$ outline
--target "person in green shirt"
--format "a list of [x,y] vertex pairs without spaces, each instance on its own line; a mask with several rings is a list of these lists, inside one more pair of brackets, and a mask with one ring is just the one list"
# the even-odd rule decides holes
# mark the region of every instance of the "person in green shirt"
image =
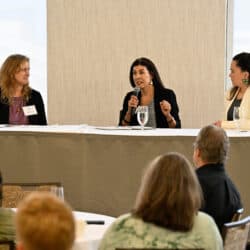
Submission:
[[14,216],[15,214],[13,210],[9,208],[3,208],[2,205],[2,195],[3,197],[2,190],[2,176],[0,171],[0,240],[15,240],[15,231],[14,220]]

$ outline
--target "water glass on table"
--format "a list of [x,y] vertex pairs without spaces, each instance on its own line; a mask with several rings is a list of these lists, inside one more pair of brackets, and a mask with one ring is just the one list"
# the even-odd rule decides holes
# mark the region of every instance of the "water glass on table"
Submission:
[[137,120],[140,125],[142,130],[143,130],[145,125],[147,124],[149,116],[148,111],[148,106],[138,106],[136,111],[137,113]]
[[62,186],[53,186],[55,187],[51,187],[51,192],[55,195],[62,200],[64,200],[64,190]]
[[240,125],[239,121],[240,123],[240,108],[238,107],[234,107],[233,114],[233,119],[235,123],[236,129],[239,129]]

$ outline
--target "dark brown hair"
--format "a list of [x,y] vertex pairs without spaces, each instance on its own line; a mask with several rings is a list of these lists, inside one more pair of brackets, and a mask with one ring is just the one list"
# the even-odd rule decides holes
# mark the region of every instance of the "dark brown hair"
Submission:
[[139,58],[137,58],[132,64],[130,68],[129,77],[131,86],[132,86],[134,89],[135,85],[133,78],[133,68],[138,65],[145,66],[151,75],[152,76],[152,80],[154,87],[160,89],[164,89],[164,86],[162,82],[161,78],[157,69],[155,65],[150,59],[143,57]]
[[146,170],[142,180],[141,186],[139,191],[137,197],[133,211],[133,215],[141,218],[146,222],[150,222],[155,224],[172,230],[187,231],[191,229],[193,225],[195,215],[198,211],[201,205],[202,199],[202,193],[194,170],[189,161],[182,155],[174,152],[173,152],[157,157]]
[[[238,68],[239,67],[244,73],[244,71],[249,73],[250,75],[250,53],[244,52],[238,54],[233,57],[233,61],[235,61]],[[238,89],[238,87],[234,86],[230,89],[228,100],[232,100],[236,93]],[[247,83],[249,86],[250,82],[250,76],[249,74],[248,83]]]

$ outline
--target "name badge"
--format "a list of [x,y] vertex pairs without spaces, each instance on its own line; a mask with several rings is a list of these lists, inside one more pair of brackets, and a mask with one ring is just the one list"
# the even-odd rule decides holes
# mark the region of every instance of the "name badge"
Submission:
[[35,105],[32,105],[28,106],[23,106],[22,108],[25,115],[26,116],[28,116],[37,115],[38,113],[36,109]]

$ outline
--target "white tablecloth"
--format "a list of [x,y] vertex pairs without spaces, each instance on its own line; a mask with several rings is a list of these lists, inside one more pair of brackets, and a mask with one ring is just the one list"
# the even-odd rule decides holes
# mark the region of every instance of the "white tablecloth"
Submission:
[[[196,136],[200,130],[198,129],[149,129],[141,130],[139,126],[134,126],[122,127],[114,126],[106,127],[102,126],[96,127],[83,124],[81,125],[52,125],[44,126],[28,125],[30,126],[24,125],[0,125],[0,132],[8,131],[9,132],[13,131],[14,132],[23,132],[56,133],[63,133],[86,134],[108,135],[141,136],[177,136],[175,135],[182,136]],[[226,131],[229,137],[250,137],[250,130],[232,129],[227,129]]]
[[98,214],[82,212],[74,212],[74,215],[76,219],[76,221],[81,220],[98,220],[98,221],[102,220],[106,223],[103,225],[86,225],[82,233],[75,241],[73,248],[73,250],[97,250],[101,240],[104,233],[112,222],[116,219],[115,218],[108,216]]
[[[83,125],[60,125],[38,126],[12,126],[0,125],[0,148],[1,170],[5,182],[61,182],[64,187],[65,198],[76,211],[87,211],[115,216],[126,213],[132,208],[140,184],[141,176],[145,167],[154,157],[167,152],[176,151],[183,154],[192,162],[193,150],[192,145],[200,129],[147,129],[143,131],[137,128],[119,127],[94,127],[82,124]],[[226,130],[230,140],[230,152],[226,167],[228,173],[236,185],[241,195],[245,213],[250,214],[249,178],[250,170],[249,165],[250,131]]]

